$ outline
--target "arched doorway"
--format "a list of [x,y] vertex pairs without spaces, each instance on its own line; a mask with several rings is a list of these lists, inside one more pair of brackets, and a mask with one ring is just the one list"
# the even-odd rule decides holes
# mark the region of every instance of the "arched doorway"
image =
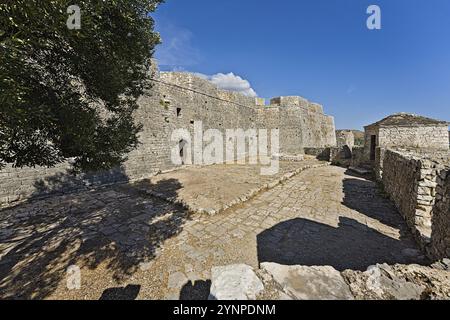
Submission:
[[181,160],[181,164],[184,165],[187,163],[187,158],[188,154],[187,149],[188,143],[186,140],[182,139],[181,139],[178,144],[179,150],[179,155]]

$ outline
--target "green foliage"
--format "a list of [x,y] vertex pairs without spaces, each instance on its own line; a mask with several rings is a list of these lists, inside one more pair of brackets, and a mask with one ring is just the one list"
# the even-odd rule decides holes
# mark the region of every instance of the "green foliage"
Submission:
[[[86,171],[112,168],[125,160],[127,153],[137,146],[140,126],[134,123],[133,114],[137,107],[136,100],[148,86],[148,73],[154,48],[159,42],[159,35],[153,31],[154,21],[148,14],[154,11],[161,0],[93,0],[85,1],[47,0],[36,1],[24,0],[3,0],[0,4],[0,166],[10,163],[17,167],[41,165],[52,166],[69,158],[75,158],[74,169]],[[66,24],[68,18],[67,7],[75,3],[81,8],[81,30],[69,30]]]

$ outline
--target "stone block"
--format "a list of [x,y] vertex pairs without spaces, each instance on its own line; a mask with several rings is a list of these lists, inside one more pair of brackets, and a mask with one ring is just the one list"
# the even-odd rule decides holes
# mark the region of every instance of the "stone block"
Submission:
[[258,277],[252,267],[244,264],[232,265],[212,268],[211,275],[211,288],[209,298],[209,300],[255,300],[260,293],[264,290],[264,286],[262,282]]
[[272,276],[275,281],[281,286],[286,294],[300,300],[353,300],[354,298],[346,282],[339,272],[330,266],[286,266],[273,263],[262,263],[261,268]]

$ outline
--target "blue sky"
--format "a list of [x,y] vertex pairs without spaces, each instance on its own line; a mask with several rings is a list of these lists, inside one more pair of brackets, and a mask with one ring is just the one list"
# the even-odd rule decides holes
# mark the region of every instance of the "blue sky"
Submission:
[[[335,117],[336,127],[358,129],[395,112],[410,112],[450,121],[450,0],[442,0],[267,0],[167,0],[153,16],[164,43],[156,50],[156,57],[161,61],[161,70],[184,70],[208,75],[233,73],[248,81],[258,96],[268,98],[283,95],[299,95],[324,105],[325,112]],[[366,26],[367,15],[366,10],[371,3],[380,6],[382,15],[382,30],[368,30]]]

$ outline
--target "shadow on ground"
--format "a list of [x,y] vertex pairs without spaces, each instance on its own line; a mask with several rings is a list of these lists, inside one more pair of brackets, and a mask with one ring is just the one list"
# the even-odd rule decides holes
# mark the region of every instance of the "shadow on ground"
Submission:
[[[403,219],[391,201],[382,195],[381,189],[379,187],[376,182],[370,180],[354,178],[345,178],[343,182],[343,187],[344,195],[343,204],[351,209],[359,212],[368,217],[375,219],[388,226],[400,229],[402,233],[406,233],[406,225]],[[345,175],[349,175],[347,171]]]
[[264,231],[257,236],[258,256],[259,262],[273,262],[285,265],[325,266],[331,266],[340,271],[349,269],[365,271],[369,266],[379,263],[418,263],[422,260],[405,257],[403,251],[413,245],[411,241],[397,240],[380,233],[350,218],[340,217],[339,224],[337,228],[310,220],[299,218],[286,221],[278,224],[271,228]]
[[99,300],[135,300],[137,297],[140,291],[141,286],[139,285],[128,285],[125,287],[110,288],[105,290]]
[[205,281],[203,280],[197,280],[194,284],[191,280],[183,286],[180,292],[180,300],[207,300],[209,296],[211,284],[210,280]]
[[[174,197],[181,186],[178,180],[170,179],[161,181],[154,185],[147,181],[132,185],[128,184],[95,190],[31,201],[0,211],[0,298],[29,299],[42,299],[51,294],[61,281],[65,281],[67,268],[73,264],[81,268],[95,268],[101,264],[119,281],[127,278],[139,269],[141,265],[155,258],[165,240],[178,234],[182,229],[188,214],[183,208],[149,196],[144,190],[154,188],[172,190]],[[44,185],[50,186],[49,193],[56,193],[62,186],[60,182],[71,183],[69,178],[55,176],[54,184],[38,184],[42,189]],[[122,290],[129,296],[133,295],[137,288],[132,287]],[[104,298],[119,293],[116,288],[104,293]]]
[[352,269],[365,271],[369,266],[379,263],[387,263],[391,264],[400,263],[426,263],[419,251],[403,219],[391,202],[383,196],[375,182],[354,176],[354,178],[345,178],[343,182],[344,199],[343,204],[349,208],[380,222],[385,230],[396,232],[397,236],[390,236],[348,217],[339,217],[338,228],[314,221],[300,218],[286,221],[260,233],[257,238],[259,262],[274,262],[289,265],[301,265],[314,266],[329,265],[338,270]]

